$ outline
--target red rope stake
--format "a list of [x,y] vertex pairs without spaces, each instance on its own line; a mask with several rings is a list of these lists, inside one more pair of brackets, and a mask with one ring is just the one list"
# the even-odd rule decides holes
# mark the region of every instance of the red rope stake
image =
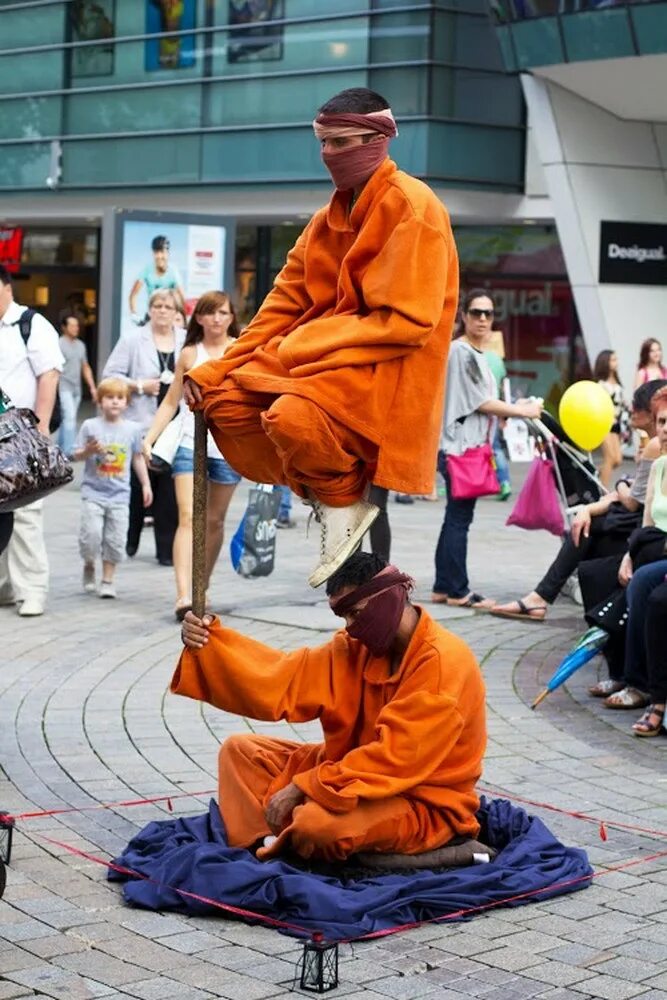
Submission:
[[601,841],[607,841],[608,837],[604,821],[600,821],[599,828],[599,833]]

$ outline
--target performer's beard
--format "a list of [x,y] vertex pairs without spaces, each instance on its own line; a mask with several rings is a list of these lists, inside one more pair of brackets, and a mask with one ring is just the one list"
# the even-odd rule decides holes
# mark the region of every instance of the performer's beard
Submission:
[[322,152],[322,159],[330,174],[337,190],[343,191],[351,190],[367,181],[388,155],[389,138],[382,136],[367,143],[352,147],[348,147],[333,153]]
[[383,656],[388,653],[396,637],[407,601],[407,594],[404,586],[394,586],[370,599],[364,608],[360,610],[352,624],[347,627],[348,634],[366,646],[374,656]]

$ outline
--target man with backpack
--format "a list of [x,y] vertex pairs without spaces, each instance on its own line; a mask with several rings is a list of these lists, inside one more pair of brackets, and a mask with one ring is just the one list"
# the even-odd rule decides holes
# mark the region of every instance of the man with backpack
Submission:
[[[56,400],[59,378],[64,362],[55,328],[40,314],[29,312],[14,300],[11,276],[5,267],[0,264],[0,386],[16,407],[33,409],[38,419],[40,431],[47,435]],[[42,500],[15,511],[13,532],[8,546],[0,558],[0,605],[18,605],[18,614],[27,617],[43,614],[48,591],[49,569],[43,534]]]

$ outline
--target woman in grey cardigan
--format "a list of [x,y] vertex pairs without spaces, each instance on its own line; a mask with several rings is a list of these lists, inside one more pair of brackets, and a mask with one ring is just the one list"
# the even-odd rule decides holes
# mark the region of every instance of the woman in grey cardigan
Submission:
[[[114,348],[104,368],[103,377],[122,377],[130,387],[131,397],[126,416],[140,424],[145,433],[149,426],[174,377],[175,364],[185,337],[185,330],[175,327],[176,301],[171,290],[162,289],[153,292],[148,303],[149,322],[146,326],[121,337]],[[149,470],[154,499],[151,511],[154,521],[156,556],[161,565],[171,566],[173,542],[178,518],[172,476],[153,472]],[[127,555],[134,556],[138,548],[145,514],[140,484],[132,471],[129,527],[126,546]]]

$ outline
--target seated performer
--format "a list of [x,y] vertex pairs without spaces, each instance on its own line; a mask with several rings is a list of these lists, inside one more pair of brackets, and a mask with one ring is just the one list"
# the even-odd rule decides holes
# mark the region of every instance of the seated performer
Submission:
[[320,562],[308,580],[314,588],[322,584],[356,548],[379,511],[366,500],[370,484],[401,493],[429,494],[433,488],[447,352],[458,296],[458,263],[449,219],[443,204],[425,184],[399,170],[387,154],[389,139],[399,134],[388,103],[376,93],[360,88],[340,92],[322,107],[312,125],[336,189],[328,205],[317,212],[298,239],[264,304],[234,346],[222,358],[197,367],[184,382],[184,396],[190,407],[202,409],[216,443],[231,466],[250,480],[286,485],[311,504],[322,528]]
[[257,858],[266,859],[289,849],[304,857],[337,861],[359,851],[413,855],[439,848],[459,836],[474,838],[478,834],[476,782],[480,776],[486,740],[485,691],[480,669],[469,647],[407,599],[414,581],[373,554],[355,553],[327,582],[331,610],[345,619],[345,628],[322,646],[289,652],[278,651],[223,626],[215,619],[187,614],[183,626],[184,651],[171,683],[171,691],[208,702],[227,711],[263,721],[321,722],[325,741],[316,745],[246,734],[228,737],[219,750],[219,805],[231,847],[257,848]]

